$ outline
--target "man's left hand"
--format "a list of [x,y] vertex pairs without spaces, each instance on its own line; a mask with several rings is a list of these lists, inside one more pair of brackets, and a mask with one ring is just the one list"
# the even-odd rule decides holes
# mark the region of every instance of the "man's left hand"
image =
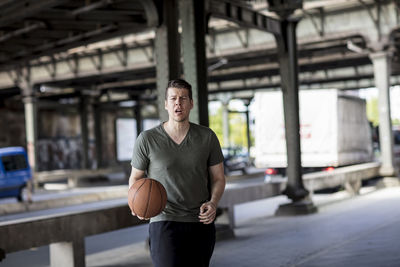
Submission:
[[202,205],[200,208],[200,213],[199,217],[200,221],[201,222],[205,224],[211,224],[214,220],[216,216],[216,206],[213,202],[209,201],[207,202],[202,204]]

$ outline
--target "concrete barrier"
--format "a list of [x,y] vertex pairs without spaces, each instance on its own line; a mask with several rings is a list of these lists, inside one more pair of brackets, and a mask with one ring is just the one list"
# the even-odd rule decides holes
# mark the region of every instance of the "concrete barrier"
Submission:
[[[361,186],[361,181],[373,178],[379,176],[379,169],[381,164],[377,162],[369,162],[371,163],[360,164],[338,168],[332,171],[324,171],[306,174],[303,175],[303,179],[304,185],[311,193],[317,190],[332,188],[342,186],[348,191],[353,194],[357,194]],[[259,200],[280,195],[286,186],[286,179],[282,178],[271,182],[256,182],[248,184],[228,184],[225,192],[219,204],[219,205],[223,210],[223,214],[220,221],[229,225],[232,229],[235,227],[234,212],[234,205]]]
[[63,170],[43,171],[34,173],[35,184],[42,183],[56,181],[67,179],[69,187],[75,187],[80,179],[85,178],[96,177],[103,176],[115,173],[123,172],[124,171],[122,167],[113,167],[115,168],[92,169],[86,169],[72,170],[74,169]]
[[338,168],[331,171],[326,171],[311,173],[303,175],[303,181],[305,186],[308,190],[312,192],[318,190],[337,187],[342,186],[348,191],[353,194],[357,194],[361,186],[361,181],[366,180],[379,176],[379,171],[381,164],[378,162],[372,162],[368,163],[360,164]]
[[12,221],[0,222],[0,249],[7,254],[9,253],[46,245],[50,245],[50,262],[52,267],[67,266],[73,266],[78,267],[85,266],[84,240],[85,236],[94,235],[146,223],[148,221],[142,221],[137,218],[132,216],[128,206],[120,204],[109,207],[95,209],[91,209],[86,211],[72,212],[54,215]]

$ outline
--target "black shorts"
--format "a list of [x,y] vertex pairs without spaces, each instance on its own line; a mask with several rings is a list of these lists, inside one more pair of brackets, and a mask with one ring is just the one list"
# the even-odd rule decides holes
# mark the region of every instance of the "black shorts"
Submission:
[[179,222],[168,221],[152,222],[149,227],[150,245],[151,258],[155,267],[208,267],[214,249],[215,241],[215,225],[211,224]]

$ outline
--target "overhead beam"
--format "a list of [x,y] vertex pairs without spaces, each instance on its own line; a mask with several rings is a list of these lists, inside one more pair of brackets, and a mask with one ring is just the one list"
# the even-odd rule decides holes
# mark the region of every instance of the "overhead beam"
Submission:
[[234,22],[241,26],[251,28],[257,29],[271,33],[280,35],[281,33],[280,25],[278,20],[274,18],[266,16],[256,11],[243,7],[231,2],[213,0],[210,2],[209,11],[210,15],[214,17],[223,19]]
[[14,4],[15,8],[12,10],[5,9],[7,10],[0,11],[0,27],[3,26],[8,25],[12,23],[21,21],[27,17],[32,16],[30,15],[36,14],[42,10],[56,6],[66,2],[66,0],[29,0],[27,1],[14,1],[15,5]]

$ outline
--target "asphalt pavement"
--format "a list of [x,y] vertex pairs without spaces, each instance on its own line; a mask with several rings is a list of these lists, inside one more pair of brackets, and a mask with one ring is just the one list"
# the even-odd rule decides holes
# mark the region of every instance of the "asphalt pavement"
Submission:
[[[234,238],[217,242],[211,263],[212,267],[227,266],[298,266],[309,267],[352,266],[400,266],[400,254],[397,250],[400,246],[400,211],[397,207],[400,200],[400,186],[395,186],[381,189],[373,186],[363,187],[359,196],[352,196],[344,191],[312,195],[313,201],[319,208],[318,213],[304,216],[288,217],[277,217],[273,214],[279,205],[288,201],[285,195],[235,206],[235,220],[237,225]],[[147,226],[139,226],[86,238],[86,266],[152,266],[148,250],[146,246]],[[25,266],[23,262],[29,262],[31,266],[49,266],[48,246],[9,254],[0,266]],[[126,184],[111,188],[105,187],[82,188],[58,191],[47,191],[37,195],[35,201],[55,202],[56,199],[81,198],[86,194],[97,194],[109,190],[123,192],[127,189]],[[50,210],[39,210],[1,216],[0,220],[17,216],[33,216]],[[250,181],[262,181],[262,177],[255,176]],[[67,208],[79,208],[78,206],[60,207],[52,210]],[[89,201],[85,205],[95,205],[96,201]],[[112,198],[104,201],[122,201]],[[3,200],[2,207],[9,200]]]
[[[355,197],[347,197],[345,193],[340,192],[313,200],[319,208],[319,213],[310,215],[290,217],[278,217],[272,216],[274,208],[267,208],[270,202],[278,203],[284,201],[283,197],[248,204],[242,209],[247,210],[251,209],[256,210],[270,209],[270,213],[263,211],[261,216],[257,213],[251,217],[238,210],[238,216],[248,217],[239,222],[235,232],[235,238],[217,242],[211,263],[211,267],[230,267],[285,266],[318,267],[335,267],[339,266],[350,267],[380,267],[384,266],[391,267],[400,266],[400,210],[397,206],[400,202],[400,187],[392,187],[376,190],[364,190],[363,194]],[[87,255],[86,260],[87,266],[99,267],[112,266],[152,266],[148,251],[145,247],[145,241]],[[337,199],[331,202],[326,199]]]

